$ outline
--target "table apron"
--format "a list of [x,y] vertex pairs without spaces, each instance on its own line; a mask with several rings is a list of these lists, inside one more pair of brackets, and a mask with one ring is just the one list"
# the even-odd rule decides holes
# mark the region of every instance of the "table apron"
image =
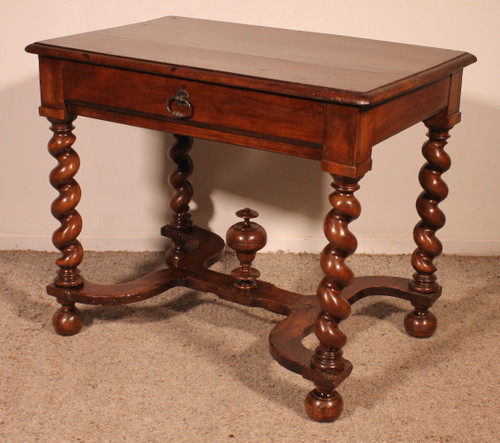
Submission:
[[[250,146],[262,148],[257,139],[295,145],[293,154],[298,155],[301,145],[307,151],[301,156],[320,159],[323,144],[326,105],[321,102],[188,80],[184,79],[74,62],[65,62],[62,69],[64,93],[64,106],[71,112],[98,118],[105,118],[117,121],[127,119],[126,124],[134,124],[134,119],[126,116],[138,117],[134,125],[177,131],[182,128],[181,133],[216,139],[209,134],[216,132],[218,140],[232,142],[239,136],[255,140]],[[162,124],[147,124],[145,120],[156,120]],[[221,133],[233,134],[221,140]],[[110,114],[117,114],[113,119]]]

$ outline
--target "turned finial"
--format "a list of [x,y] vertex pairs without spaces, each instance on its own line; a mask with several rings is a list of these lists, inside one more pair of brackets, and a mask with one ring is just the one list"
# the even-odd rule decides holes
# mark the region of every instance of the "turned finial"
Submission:
[[256,223],[249,220],[255,218],[260,214],[249,208],[245,208],[236,212],[236,216],[243,218],[243,222],[239,222],[231,226],[227,232],[226,239],[227,245],[236,251],[237,256],[241,266],[233,270],[231,274],[234,279],[234,285],[240,289],[253,289],[256,285],[256,280],[260,275],[259,271],[251,267],[251,264],[255,258],[257,252],[265,246],[267,242],[267,234],[263,227]]

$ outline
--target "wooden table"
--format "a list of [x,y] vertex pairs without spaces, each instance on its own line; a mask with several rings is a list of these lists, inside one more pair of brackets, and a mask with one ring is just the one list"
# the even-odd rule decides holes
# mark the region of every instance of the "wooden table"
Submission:
[[[445,217],[437,205],[447,196],[447,187],[441,177],[451,164],[445,149],[450,129],[460,121],[459,103],[463,68],[477,60],[469,53],[369,40],[167,16],[153,21],[34,43],[26,50],[39,56],[41,95],[40,114],[50,119],[53,135],[47,147],[59,163],[50,174],[50,182],[60,193],[52,205],[52,214],[62,223],[53,236],[53,243],[61,252],[58,275],[46,290],[62,304],[52,320],[57,333],[64,335],[78,334],[83,323],[75,303],[114,305],[141,301],[179,285],[214,293],[221,298],[245,305],[261,307],[286,316],[270,333],[271,354],[280,364],[314,382],[315,387],[305,399],[306,411],[316,421],[334,421],[340,414],[344,403],[335,388],[351,373],[352,365],[341,354],[347,338],[338,325],[350,315],[350,304],[368,295],[386,295],[406,299],[415,307],[404,320],[406,331],[414,337],[430,337],[438,324],[429,309],[442,292],[436,280],[434,260],[443,249],[435,234],[445,223]],[[325,275],[315,295],[303,295],[286,291],[258,279],[259,272],[250,267],[256,252],[266,244],[265,229],[250,220],[257,214],[248,208],[237,213],[245,220],[230,227],[226,242],[237,251],[241,266],[228,275],[208,269],[221,255],[225,243],[219,236],[193,225],[188,210],[193,191],[188,179],[193,169],[189,154],[193,136],[318,160],[322,170],[332,175],[331,207],[323,223],[327,242],[319,260]],[[83,222],[76,209],[81,191],[74,177],[79,168],[79,157],[72,147],[75,140],[72,123],[78,115],[174,133],[176,141],[168,153],[178,169],[168,178],[175,192],[170,202],[173,216],[161,233],[174,241],[166,257],[166,268],[126,284],[106,286],[85,281],[78,268],[83,258],[83,248],[77,239]],[[355,251],[358,242],[347,226],[360,215],[360,204],[354,195],[360,179],[371,169],[372,146],[422,120],[428,128],[428,139],[422,147],[426,162],[418,176],[423,190],[417,200],[417,210],[421,220],[414,229],[415,249],[411,259],[415,272],[411,279],[388,277],[355,277],[344,260]],[[313,331],[320,343],[314,352],[304,347],[301,340]]]

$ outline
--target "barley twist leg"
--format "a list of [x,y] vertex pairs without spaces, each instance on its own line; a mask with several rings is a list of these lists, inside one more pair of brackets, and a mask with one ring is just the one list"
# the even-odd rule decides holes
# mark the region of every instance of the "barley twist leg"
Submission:
[[[75,208],[80,200],[81,194],[80,188],[74,177],[78,170],[80,163],[78,155],[72,148],[76,138],[71,131],[75,128],[72,124],[74,117],[67,120],[60,120],[50,119],[53,135],[48,144],[49,153],[59,162],[50,174],[50,183],[60,193],[52,204],[51,209],[53,216],[58,219],[61,225],[54,233],[52,239],[54,245],[61,252],[61,256],[56,260],[59,270],[54,282],[56,286],[66,288],[74,288],[82,285],[84,280],[77,268],[83,260],[83,248],[77,238],[82,228],[82,218]],[[62,307],[53,315],[53,325],[56,332],[62,335],[73,335],[79,332],[82,326],[82,321],[80,313],[73,303],[60,301]]]
[[174,246],[167,254],[167,264],[172,267],[176,267],[176,264],[185,250],[185,242],[182,237],[182,233],[189,232],[192,228],[192,223],[189,205],[193,195],[193,189],[191,183],[187,180],[193,171],[193,166],[192,161],[188,153],[192,146],[193,141],[192,137],[173,134],[176,140],[169,150],[169,157],[177,166],[176,170],[169,175],[169,184],[175,191],[170,201],[170,207],[172,211],[172,219],[168,226],[180,234],[174,240]]
[[[330,196],[330,202],[333,208],[326,217],[324,223],[324,231],[329,243],[324,249],[321,254],[320,260],[325,276],[319,285],[317,292],[321,311],[314,325],[314,331],[320,343],[315,352],[311,364],[314,369],[334,374],[344,371],[348,362],[343,357],[342,347],[346,344],[347,337],[339,328],[339,323],[350,315],[350,304],[342,297],[342,289],[351,283],[353,279],[353,272],[345,263],[345,259],[356,251],[357,241],[354,235],[348,230],[348,224],[359,216],[361,210],[359,202],[354,196],[354,192],[359,188],[358,183],[359,179],[351,179],[337,176],[333,176],[333,185],[334,191]],[[310,417],[316,421],[331,422],[339,417],[343,408],[343,400],[336,390],[336,385],[323,386],[317,383],[315,389],[309,393],[306,399],[306,410]]]
[[[416,207],[421,220],[414,228],[414,239],[417,246],[412,256],[412,265],[415,270],[410,286],[412,290],[428,294],[434,293],[441,290],[435,274],[437,268],[433,261],[442,251],[442,244],[436,236],[436,231],[443,227],[445,223],[445,215],[437,205],[448,196],[448,187],[440,176],[450,168],[451,162],[449,155],[444,151],[449,135],[449,128],[445,128],[428,125],[428,140],[423,144],[422,153],[427,161],[420,171],[419,180],[423,190],[417,200]],[[412,336],[421,338],[432,336],[436,329],[437,323],[436,317],[429,311],[427,306],[421,306],[414,304],[415,310],[407,315],[404,322],[406,331]]]

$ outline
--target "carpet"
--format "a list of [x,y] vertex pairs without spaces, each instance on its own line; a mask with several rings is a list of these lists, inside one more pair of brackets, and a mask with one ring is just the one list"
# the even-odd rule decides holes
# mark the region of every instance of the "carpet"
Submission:
[[[0,251],[0,442],[438,442],[497,442],[500,438],[499,352],[500,257],[441,256],[437,261],[439,280],[445,291],[432,310],[438,318],[438,329],[431,339],[414,339],[405,334],[402,321],[410,306],[406,301],[385,297],[369,297],[354,304],[351,316],[340,325],[349,338],[343,354],[354,364],[353,373],[338,389],[344,399],[344,412],[338,421],[328,424],[315,423],[307,417],[302,403],[313,384],[276,364],[268,352],[268,333],[281,317],[258,308],[249,308],[222,301],[215,296],[178,287],[152,299],[135,304],[113,307],[79,305],[85,319],[82,333],[69,338],[54,334],[50,320],[58,304],[45,293],[45,285],[54,277],[56,254],[30,251]],[[313,294],[322,275],[315,254],[266,253],[258,256],[255,265],[262,273],[261,279],[300,293]],[[104,283],[124,282],[159,267],[163,260],[161,252],[87,252],[81,270],[89,280]],[[378,274],[408,276],[412,273],[408,256],[381,256],[357,255],[347,260],[356,275]],[[228,254],[214,268],[227,272],[237,265],[234,254]],[[309,346],[315,345],[313,336],[306,338]]]

